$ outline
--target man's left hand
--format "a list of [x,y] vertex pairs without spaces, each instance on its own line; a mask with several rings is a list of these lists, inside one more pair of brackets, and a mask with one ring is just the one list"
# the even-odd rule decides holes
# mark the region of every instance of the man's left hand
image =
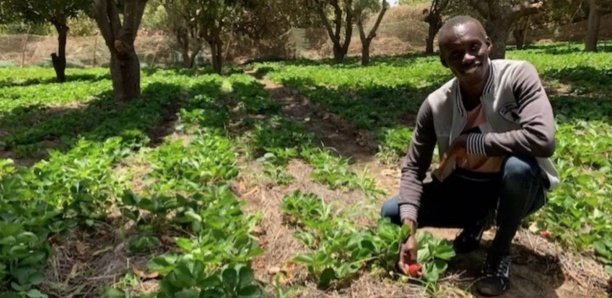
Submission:
[[467,148],[466,150],[467,142],[467,133],[459,136],[454,140],[449,149],[445,154],[442,159],[440,163],[437,176],[440,181],[444,180],[452,171],[452,161],[459,164],[464,161],[467,154]]

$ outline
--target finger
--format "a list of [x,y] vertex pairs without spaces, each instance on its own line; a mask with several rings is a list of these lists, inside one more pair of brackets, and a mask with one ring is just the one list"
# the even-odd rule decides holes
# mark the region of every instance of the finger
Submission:
[[407,274],[408,272],[407,268],[408,268],[404,262],[400,260],[397,264],[397,266],[400,272],[404,274]]

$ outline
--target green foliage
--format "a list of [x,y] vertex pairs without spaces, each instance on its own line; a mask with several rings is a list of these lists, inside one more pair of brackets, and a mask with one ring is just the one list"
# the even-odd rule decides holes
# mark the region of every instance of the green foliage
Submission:
[[422,100],[445,80],[449,78],[436,58],[424,58],[415,63],[410,63],[400,58],[391,58],[366,68],[358,67],[351,63],[331,65],[297,65],[277,63],[265,63],[255,67],[270,67],[275,70],[268,72],[267,77],[282,84],[296,89],[313,101],[324,104],[329,110],[343,117],[349,121],[357,128],[376,130],[377,128],[395,126],[400,119],[410,113],[416,113]]
[[149,1],[150,3],[145,7],[145,11],[143,15],[142,22],[142,28],[162,30],[166,29],[168,14],[166,10],[159,0],[155,0],[153,1]]
[[214,133],[204,131],[196,134],[189,144],[183,144],[182,140],[171,141],[153,152],[149,158],[152,170],[148,176],[156,181],[154,191],[164,193],[170,191],[198,189],[207,185],[213,185],[230,180],[238,174],[235,164],[235,154],[229,140]]
[[1,162],[3,171],[8,171],[0,177],[0,215],[2,219],[0,240],[0,266],[2,270],[0,288],[7,288],[10,283],[10,289],[20,292],[27,291],[41,282],[36,276],[42,275],[42,269],[50,252],[49,244],[47,239],[51,234],[62,233],[78,224],[89,226],[93,225],[94,221],[104,217],[114,199],[122,188],[121,184],[112,173],[112,166],[129,152],[129,146],[119,138],[111,138],[102,144],[80,140],[72,150],[64,154],[52,152],[48,160],[43,161],[28,169],[20,168],[15,169],[10,161]]
[[348,160],[334,155],[328,149],[314,148],[303,148],[301,154],[304,159],[314,167],[311,176],[313,180],[327,185],[334,189],[338,188],[343,189],[359,189],[368,195],[375,196],[384,192],[377,188],[374,179],[368,176],[366,171],[360,176],[349,169]]
[[[334,283],[344,283],[355,277],[361,272],[374,268],[380,268],[386,271],[393,270],[401,242],[408,234],[407,228],[401,228],[391,223],[386,219],[380,221],[376,227],[365,227],[356,225],[353,219],[333,211],[331,206],[315,195],[297,191],[285,197],[281,206],[287,222],[298,227],[294,236],[306,245],[312,251],[295,256],[294,261],[303,265],[307,268],[311,276],[317,280],[319,287],[327,288]],[[435,283],[447,268],[447,261],[455,255],[449,242],[435,239],[430,234],[419,232],[417,238],[419,249],[419,262],[423,265],[424,280],[428,283]]]
[[377,156],[380,160],[387,164],[397,164],[400,158],[406,155],[409,143],[412,138],[412,130],[404,127],[400,127],[396,128],[385,128],[381,130],[379,137],[381,143],[379,146]]
[[[251,258],[261,252],[256,239],[250,233],[256,219],[242,215],[241,205],[227,185],[237,174],[235,163],[236,155],[232,143],[219,128],[225,127],[217,121],[202,121],[202,114],[211,115],[224,109],[218,104],[221,78],[217,76],[192,76],[161,70],[144,77],[145,90],[143,99],[119,106],[106,96],[111,86],[102,70],[75,70],[71,88],[60,88],[52,81],[53,71],[42,69],[9,69],[0,76],[0,92],[12,101],[3,101],[0,110],[3,114],[1,127],[12,133],[1,137],[4,148],[11,150],[29,147],[36,148],[40,142],[50,139],[62,144],[61,151],[52,151],[47,158],[28,168],[15,165],[11,160],[0,160],[0,216],[3,220],[0,238],[0,291],[12,291],[21,295],[36,295],[42,271],[51,252],[48,238],[71,231],[76,227],[94,227],[100,221],[105,221],[112,205],[118,207],[126,221],[134,221],[135,227],[126,240],[126,246],[134,253],[150,253],[161,249],[160,233],[171,231],[190,231],[187,235],[177,237],[178,250],[167,255],[176,256],[178,269],[161,272],[164,277],[162,293],[189,293],[192,289],[173,282],[174,276],[184,282],[183,265],[192,268],[205,261],[207,270],[205,279],[210,282],[202,291],[223,292],[226,296],[245,295],[260,296],[261,290],[248,267]],[[184,142],[168,139],[155,149],[147,149],[149,128],[159,124],[170,102],[178,100],[180,93],[188,97],[180,113],[182,117],[179,126],[189,133]],[[126,177],[116,174],[115,167],[129,156],[135,156],[151,169],[142,178],[146,183],[137,194],[126,183]],[[50,108],[67,104],[79,107],[50,117],[42,117]],[[254,111],[262,107],[264,111],[270,106],[261,98],[250,100],[247,107]],[[130,291],[111,287],[104,292],[110,296]],[[246,76],[235,76],[235,85],[248,84]],[[231,92],[227,95],[243,100],[254,93],[239,94]],[[240,276],[232,286],[231,269]],[[235,90],[248,90],[245,86]]]
[[11,22],[13,23],[0,24],[0,33],[7,34],[24,34],[43,35],[47,35],[53,31],[52,27],[48,24],[30,24],[22,22]]
[[84,11],[79,11],[76,17],[72,18],[68,20],[68,26],[70,29],[70,36],[91,36],[95,35],[98,31],[97,25],[94,20],[89,17]]

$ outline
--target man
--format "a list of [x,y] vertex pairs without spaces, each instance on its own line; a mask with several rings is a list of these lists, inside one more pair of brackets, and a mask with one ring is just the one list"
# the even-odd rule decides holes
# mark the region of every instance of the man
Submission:
[[[479,21],[466,15],[449,19],[439,31],[440,58],[443,65],[451,70],[455,77],[428,96],[420,108],[408,153],[403,164],[399,195],[384,203],[381,213],[396,223],[410,226],[411,233],[401,247],[398,265],[404,272],[407,265],[416,261],[417,251],[415,233],[417,226],[454,227],[463,229],[453,242],[456,253],[465,253],[478,248],[488,214],[497,210],[496,222],[498,229],[483,266],[483,277],[477,281],[476,286],[480,294],[494,296],[504,293],[509,286],[511,241],[520,225],[522,219],[545,204],[545,191],[559,183],[558,175],[549,157],[553,154],[555,128],[551,106],[534,67],[525,61],[490,60],[491,41]],[[441,158],[440,167],[433,172],[432,181],[423,184],[436,144]]]

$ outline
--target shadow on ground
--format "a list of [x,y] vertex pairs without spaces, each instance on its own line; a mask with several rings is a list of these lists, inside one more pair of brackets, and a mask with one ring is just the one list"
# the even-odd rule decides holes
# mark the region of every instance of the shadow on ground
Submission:
[[[566,280],[557,257],[550,255],[541,255],[528,248],[521,244],[513,244],[512,251],[511,285],[509,290],[502,297],[559,297],[557,292]],[[480,270],[486,256],[485,250],[482,249],[468,254],[456,256],[449,266],[448,274],[459,274],[464,281],[459,283],[460,287],[467,289],[470,293],[478,297],[480,296],[474,285],[480,275]]]
[[117,102],[110,90],[95,95],[95,99],[85,104],[68,107],[48,107],[40,105],[22,107],[14,109],[9,113],[0,114],[0,156],[4,158],[13,158],[19,165],[31,165],[38,161],[47,157],[49,150],[57,150],[64,151],[68,150],[82,137],[89,140],[102,141],[110,137],[119,136],[127,142],[150,142],[154,144],[161,141],[164,136],[172,131],[165,126],[176,118],[176,112],[181,107],[180,95],[182,91],[181,87],[177,85],[164,83],[150,83],[143,91],[141,98],[127,103]]
[[[57,81],[55,77],[51,77],[47,78],[35,78],[29,79],[22,81],[14,81],[4,80],[0,81],[0,88],[23,87],[33,85],[56,84],[62,84]],[[101,80],[110,79],[110,74],[66,74],[66,82],[96,82]]]
[[606,96],[612,92],[612,87],[609,82],[612,82],[612,68],[602,69],[598,69],[588,66],[577,66],[575,67],[571,67],[556,69],[548,69],[542,73],[542,78],[545,80],[557,80],[562,83],[567,84],[571,87],[571,92],[579,95],[590,94],[598,94],[602,96]]

